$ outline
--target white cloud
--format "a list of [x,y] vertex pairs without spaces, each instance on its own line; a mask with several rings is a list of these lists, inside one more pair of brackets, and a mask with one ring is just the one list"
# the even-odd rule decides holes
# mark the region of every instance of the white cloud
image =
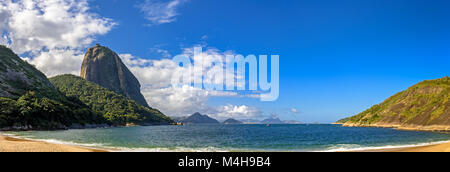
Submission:
[[291,112],[297,114],[295,113],[299,113],[298,109],[294,108],[293,109],[292,107]]
[[155,25],[169,23],[176,21],[176,16],[178,16],[178,14],[177,10],[179,6],[187,1],[188,0],[172,0],[168,1],[154,0],[146,0],[143,4],[139,5],[140,10],[145,14],[145,18],[151,22],[151,25]]
[[80,75],[80,69],[84,56],[83,52],[72,49],[63,50],[59,49],[52,49],[48,51],[44,51],[40,53],[32,59],[26,58],[25,60],[34,65],[48,76],[53,76],[61,74],[69,74]]
[[229,105],[219,107],[217,110],[218,111],[217,114],[213,115],[215,117],[222,120],[230,118],[239,119],[253,119],[261,117],[261,112],[258,108],[246,106],[246,105],[239,106]]
[[[164,58],[160,60],[149,60],[137,57],[130,54],[119,54],[123,61],[136,76],[141,83],[141,85],[153,88],[165,88],[171,86],[172,82],[172,77],[175,71],[185,71],[194,70],[191,68],[181,68],[171,60],[173,59]],[[209,48],[201,53],[194,57],[194,48],[184,48],[182,56],[190,57],[194,64],[192,65],[203,66],[195,69],[194,73],[198,73],[209,74],[205,76],[201,75],[196,77],[207,77],[202,80],[195,80],[198,81],[202,81],[206,84],[217,83],[216,81],[223,80],[223,70],[221,70],[220,66],[214,66],[202,65],[201,61],[203,61],[203,64],[211,64],[216,61],[224,61],[227,54],[234,54],[230,51],[222,52],[217,49],[213,48]],[[213,76],[221,77],[213,81]],[[190,80],[194,79],[195,76],[191,76]]]
[[0,32],[2,36],[0,43],[6,44],[18,54],[24,54],[29,61],[50,76],[66,73],[78,73],[83,55],[82,49],[85,48],[94,41],[96,36],[105,34],[109,32],[115,24],[110,19],[101,17],[94,13],[89,12],[89,6],[87,0],[3,0],[0,4]]
[[171,80],[173,71],[177,70],[177,66],[171,59],[151,60],[144,59],[136,57],[130,54],[119,54],[123,61],[128,67],[135,75],[141,83],[142,86],[156,89],[169,87],[171,84]]
[[[84,50],[95,40],[96,36],[108,33],[116,24],[110,19],[102,17],[89,11],[88,0],[1,0],[0,5],[0,44],[6,44],[25,59],[42,71],[49,77],[68,73],[78,75],[84,54]],[[161,110],[166,114],[172,116],[188,115],[198,111],[220,118],[231,117],[239,118],[256,116],[259,110],[246,106],[235,106],[231,105],[216,107],[207,106],[208,99],[213,96],[241,96],[234,92],[212,91],[203,90],[187,86],[180,88],[171,88],[171,79],[178,66],[169,59],[170,52],[160,49],[154,51],[163,55],[164,59],[158,60],[149,60],[135,57],[129,53],[120,55],[124,62],[136,76],[143,86],[142,91],[149,104]],[[161,24],[175,21],[178,14],[176,9],[187,0],[173,0],[166,2],[147,0],[140,8],[146,14],[146,18],[154,24]],[[200,55],[207,63],[218,59],[222,59],[228,54],[233,54],[233,52],[222,52],[213,48],[209,48]],[[206,67],[202,69],[209,73],[220,72],[217,67]],[[193,57],[193,48],[185,48],[183,54]]]
[[204,112],[209,111],[208,107],[206,103],[208,99],[208,93],[188,86],[185,86],[181,88],[176,88],[172,87],[156,89],[145,87],[142,90],[144,96],[150,105],[160,110],[167,115],[172,116],[184,116],[198,112]]
[[213,96],[234,96],[234,93],[228,93],[230,94],[220,92],[203,90],[184,85],[184,86],[180,88],[174,87],[161,88],[157,89],[148,87],[144,87],[142,90],[143,95],[151,106],[160,110],[164,113],[169,116],[185,116],[190,115],[196,112],[200,112],[208,115],[217,116],[220,111],[215,108],[208,105],[207,104],[208,99]]
[[164,49],[158,48],[152,48],[151,50],[159,54],[164,58],[169,58],[173,56],[169,53],[169,51]]
[[[176,71],[191,70],[191,69],[181,68],[170,59],[151,60],[139,58],[129,54],[119,54],[123,61],[138,79],[143,87],[142,92],[144,96],[150,105],[160,110],[167,115],[172,116],[185,116],[197,112],[204,113],[218,118],[233,117],[251,117],[256,115],[258,111],[253,108],[245,106],[234,108],[230,105],[221,107],[212,107],[207,105],[207,102],[210,97],[243,97],[236,92],[224,91],[215,91],[200,89],[185,85],[180,88],[172,87],[172,77]],[[194,52],[193,48],[185,48],[183,53],[186,57],[190,57],[194,64],[201,60],[208,62],[214,61],[214,58],[224,58],[228,54],[232,54],[232,52],[222,52],[214,48],[210,48],[200,54],[195,58],[191,58],[194,56]],[[203,66],[198,72],[202,69],[204,73],[212,73],[220,71],[213,67],[207,66]],[[243,110],[247,111],[249,112],[243,112]]]

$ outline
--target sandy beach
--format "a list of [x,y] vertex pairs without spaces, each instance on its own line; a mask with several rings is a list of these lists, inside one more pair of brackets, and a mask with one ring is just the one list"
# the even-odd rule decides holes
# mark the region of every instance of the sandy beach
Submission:
[[421,146],[405,148],[400,148],[386,149],[382,149],[378,151],[381,152],[450,152],[450,143],[444,143],[440,144],[424,146]]
[[0,135],[0,152],[106,152],[108,151],[97,149],[80,147],[67,145],[55,144],[43,142],[21,139],[5,136]]
[[[83,147],[68,145],[49,143],[38,141],[17,138],[5,136],[0,135],[0,152],[109,152],[106,150],[91,148]],[[450,152],[450,141],[449,143],[445,143],[433,145],[422,146],[399,148],[380,149],[376,149],[357,151],[353,152]]]
[[444,143],[431,145],[423,146],[417,146],[398,148],[394,148],[378,149],[374,149],[358,151],[350,151],[353,152],[450,152],[450,142],[446,143]]

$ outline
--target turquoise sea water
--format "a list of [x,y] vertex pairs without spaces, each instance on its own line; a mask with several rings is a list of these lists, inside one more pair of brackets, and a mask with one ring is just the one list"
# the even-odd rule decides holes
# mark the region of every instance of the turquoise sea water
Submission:
[[338,125],[273,125],[269,127],[265,125],[188,125],[184,126],[160,126],[138,127],[73,130],[63,131],[43,131],[11,132],[7,133],[21,137],[58,143],[62,143],[97,147],[104,148],[116,148],[120,150],[131,151],[337,151],[396,147],[417,145],[448,141],[450,140],[450,133],[444,133],[423,132],[411,131],[400,131],[392,129],[380,128],[352,128],[342,127]]

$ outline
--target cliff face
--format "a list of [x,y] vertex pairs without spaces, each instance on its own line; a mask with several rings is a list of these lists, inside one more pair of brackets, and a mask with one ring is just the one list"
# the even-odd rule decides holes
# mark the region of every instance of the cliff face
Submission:
[[339,122],[344,123],[344,126],[357,126],[380,127],[393,127],[401,129],[422,130],[450,130],[450,104],[449,100],[450,96],[450,77],[445,77],[440,79],[425,81],[413,86],[406,90],[391,97],[382,103],[374,106],[371,108],[355,116],[339,121]]
[[108,48],[98,45],[97,46],[90,48],[86,54],[81,68],[81,77],[87,80],[95,83],[112,91],[116,93],[124,96],[135,101],[144,106],[149,107],[145,99],[140,90],[141,86],[139,82],[136,78],[123,63],[118,55],[114,52]]

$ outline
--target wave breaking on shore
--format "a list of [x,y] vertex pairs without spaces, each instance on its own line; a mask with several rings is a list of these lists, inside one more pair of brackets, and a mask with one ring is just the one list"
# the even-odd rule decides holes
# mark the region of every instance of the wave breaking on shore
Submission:
[[268,152],[266,151],[273,152],[352,152],[367,151],[388,150],[392,150],[408,148],[422,147],[443,144],[450,143],[450,140],[446,141],[441,141],[421,143],[414,144],[396,145],[374,146],[365,146],[357,144],[340,144],[332,145],[328,147],[321,150],[316,149],[304,150],[280,150],[266,149],[268,150],[260,149],[241,149],[210,147],[199,148],[177,147],[165,147],[143,148],[137,148],[117,147],[106,144],[100,143],[78,143],[69,141],[65,141],[54,139],[36,139],[31,137],[25,136],[19,136],[12,134],[4,133],[0,133],[1,136],[9,137],[19,139],[23,139],[32,141],[43,142],[53,144],[72,146],[82,147],[89,148],[106,150],[112,152]]

